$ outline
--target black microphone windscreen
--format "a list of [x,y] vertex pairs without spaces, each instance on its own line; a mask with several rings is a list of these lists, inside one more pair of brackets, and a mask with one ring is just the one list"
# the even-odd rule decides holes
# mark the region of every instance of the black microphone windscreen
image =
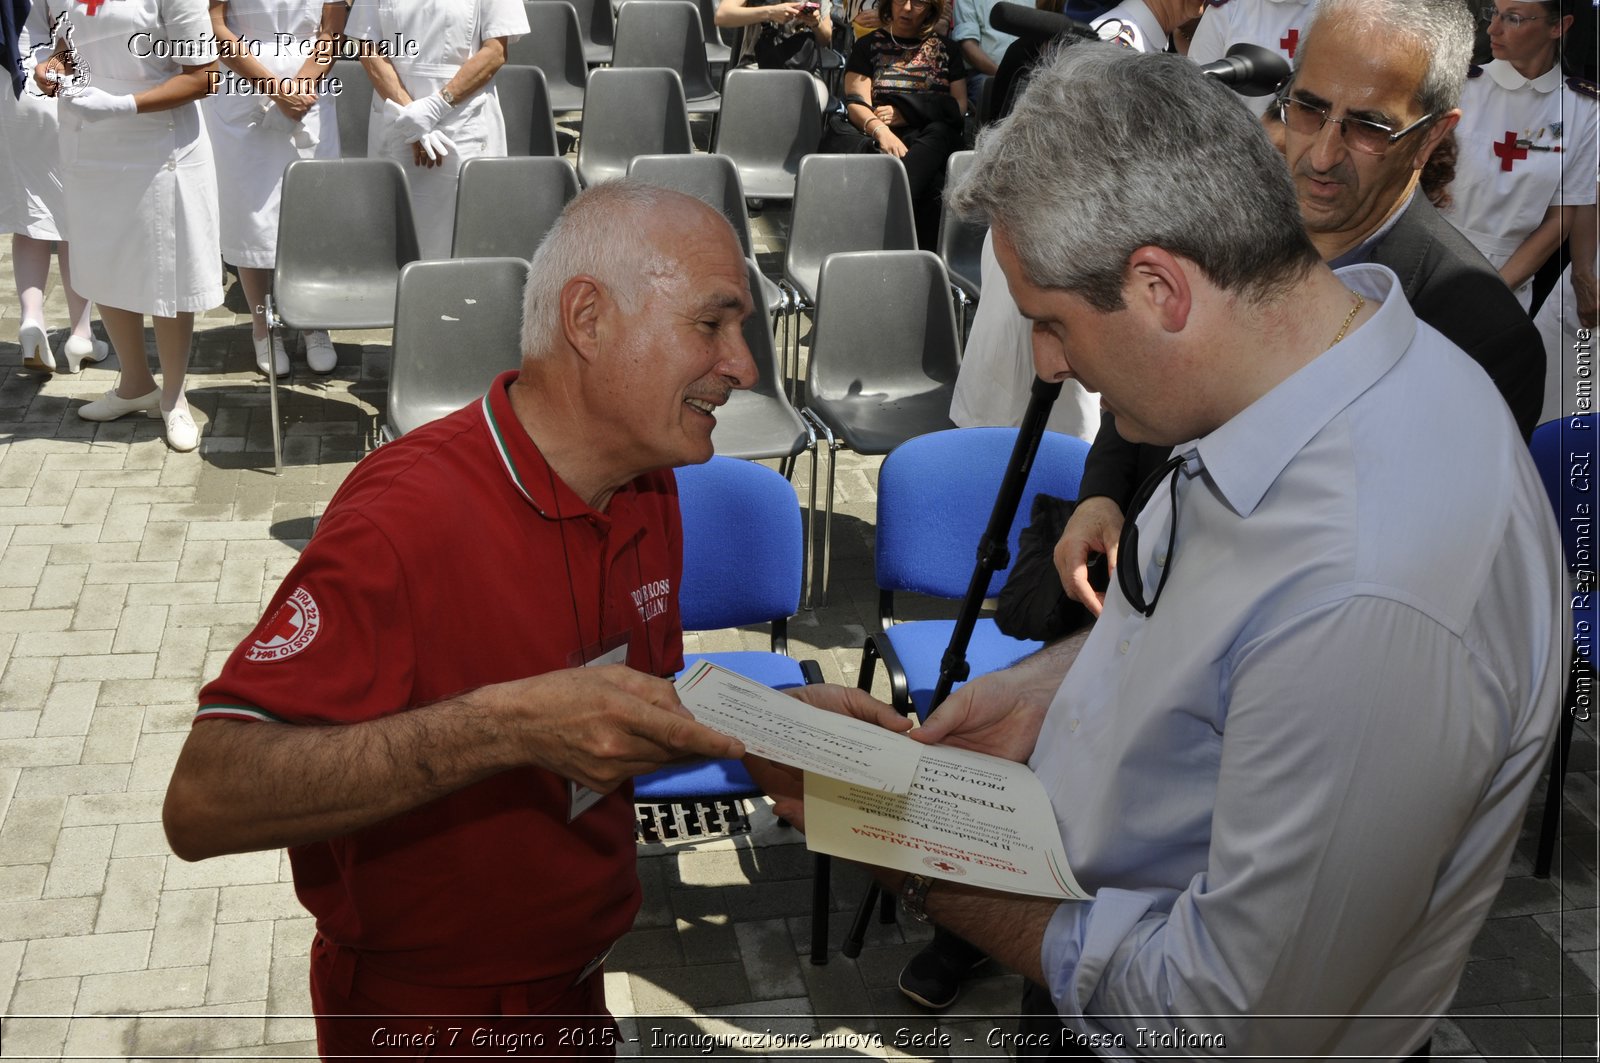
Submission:
[[1201,66],[1201,72],[1229,86],[1240,95],[1260,96],[1272,94],[1290,75],[1291,69],[1287,61],[1276,52],[1254,44],[1240,43],[1231,47],[1224,58]]
[[994,5],[990,12],[990,23],[997,30],[1021,38],[1038,40],[1053,38],[1069,32],[1081,36],[1094,36],[1092,29],[1083,23],[1057,13],[1039,10],[1033,7],[1009,2],[1002,2]]

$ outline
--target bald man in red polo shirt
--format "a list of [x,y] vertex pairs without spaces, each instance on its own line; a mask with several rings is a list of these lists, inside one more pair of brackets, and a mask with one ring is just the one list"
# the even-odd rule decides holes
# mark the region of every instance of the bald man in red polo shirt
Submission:
[[742,254],[729,224],[695,199],[620,181],[575,198],[533,259],[524,307],[521,369],[497,379],[483,400],[409,434],[361,461],[334,497],[315,535],[254,629],[207,687],[168,791],[163,819],[175,854],[187,859],[288,846],[300,901],[318,918],[310,974],[322,1054],[507,1053],[611,1055],[614,1036],[599,968],[610,945],[630,927],[639,904],[629,779],[683,756],[738,757],[740,743],[693,722],[669,681],[681,664],[681,532],[672,467],[709,460],[716,408],[757,376],[740,324],[753,311]]

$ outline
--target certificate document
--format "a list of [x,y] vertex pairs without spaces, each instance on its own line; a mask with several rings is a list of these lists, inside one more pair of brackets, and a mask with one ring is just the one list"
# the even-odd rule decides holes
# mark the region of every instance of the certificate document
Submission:
[[903,795],[889,794],[807,771],[805,778],[805,811],[808,848],[851,860],[961,882],[993,890],[1064,899],[1089,899],[1071,874],[1051,805],[1043,786],[1027,766],[979,753],[940,746],[920,746],[923,752],[909,791]]
[[905,793],[910,787],[923,747],[909,738],[861,720],[817,708],[702,659],[675,682],[679,698],[699,723],[743,741],[748,751],[766,759],[826,774],[871,788],[896,793]]
[[1027,766],[979,753],[921,743],[848,716],[819,709],[703,660],[678,678],[679,698],[699,722],[743,741],[750,753],[804,769],[808,848],[865,863],[969,883],[982,888],[1063,899],[1088,899],[1070,871],[1046,791]]

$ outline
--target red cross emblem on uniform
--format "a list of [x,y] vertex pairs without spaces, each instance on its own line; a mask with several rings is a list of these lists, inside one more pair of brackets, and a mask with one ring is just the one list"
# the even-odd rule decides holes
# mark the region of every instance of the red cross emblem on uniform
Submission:
[[298,611],[286,602],[273,618],[271,629],[264,632],[265,637],[269,639],[274,638],[289,641],[299,632],[302,626]]
[[94,16],[97,12],[99,7],[103,5],[108,0],[78,0],[87,7],[87,15]]
[[1495,143],[1493,147],[1494,154],[1501,159],[1501,167],[1504,172],[1512,171],[1515,162],[1527,158],[1528,150],[1517,145],[1517,138],[1515,132],[1507,131],[1504,141]]
[[1290,59],[1294,58],[1298,43],[1299,37],[1299,33],[1298,29],[1289,29],[1285,37],[1281,38],[1279,44],[1280,48],[1285,50],[1287,55]]

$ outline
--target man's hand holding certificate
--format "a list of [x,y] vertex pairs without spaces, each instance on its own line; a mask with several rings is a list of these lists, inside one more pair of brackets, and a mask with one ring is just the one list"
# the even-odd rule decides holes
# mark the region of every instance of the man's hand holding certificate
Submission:
[[1025,765],[970,751],[923,744],[872,723],[814,707],[703,661],[677,681],[679,697],[699,722],[740,739],[753,754],[804,770],[804,809],[808,844],[811,849],[870,864],[959,881],[982,888],[1062,899],[1086,898],[1068,867],[1049,801],[1041,784]]

